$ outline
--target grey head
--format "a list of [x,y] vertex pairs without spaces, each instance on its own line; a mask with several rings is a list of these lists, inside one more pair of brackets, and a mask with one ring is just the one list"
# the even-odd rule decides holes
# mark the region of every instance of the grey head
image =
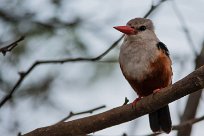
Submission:
[[147,41],[151,40],[155,41],[158,41],[158,39],[155,34],[154,31],[154,27],[152,21],[150,19],[140,18],[135,18],[131,20],[125,25],[127,26],[119,26],[113,27],[117,30],[125,34],[125,41],[129,39],[129,41],[139,41],[137,40],[142,41],[140,40]]
[[154,27],[152,21],[150,19],[140,18],[133,18],[135,19],[130,19],[132,20],[128,21],[127,26],[131,26],[129,27],[133,28],[139,32],[144,31],[147,29],[153,31],[154,31]]
[[126,26],[131,28],[134,29],[134,33],[130,34],[131,35],[126,35],[126,38],[124,39],[129,39],[129,41],[150,41],[148,40],[155,41],[159,41],[155,33],[154,32],[154,28],[153,23],[150,19],[140,18],[135,18],[128,21],[128,22]]

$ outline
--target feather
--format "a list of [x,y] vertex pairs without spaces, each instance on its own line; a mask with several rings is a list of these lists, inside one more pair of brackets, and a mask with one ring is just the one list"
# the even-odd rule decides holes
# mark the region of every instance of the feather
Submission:
[[157,45],[158,50],[162,50],[164,54],[165,53],[169,58],[170,53],[169,55],[169,51],[167,47],[164,43],[160,42],[158,42]]

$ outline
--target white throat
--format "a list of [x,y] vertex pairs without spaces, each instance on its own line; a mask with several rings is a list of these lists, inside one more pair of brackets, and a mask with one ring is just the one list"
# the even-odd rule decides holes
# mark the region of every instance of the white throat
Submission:
[[157,47],[158,39],[154,33],[149,33],[145,32],[147,33],[143,33],[136,35],[126,36],[124,41],[121,47],[119,59],[120,65],[123,66],[123,74],[134,79],[137,79],[139,82],[144,77],[152,71],[149,71],[150,63],[154,61],[157,57],[159,54]]

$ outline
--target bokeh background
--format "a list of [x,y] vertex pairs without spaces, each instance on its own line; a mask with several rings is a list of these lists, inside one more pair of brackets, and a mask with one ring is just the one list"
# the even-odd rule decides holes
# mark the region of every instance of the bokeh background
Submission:
[[[173,64],[173,83],[182,78],[195,69],[196,60],[196,54],[199,55],[203,46],[204,34],[204,0],[168,0],[164,1],[138,0],[108,0],[104,1],[98,0],[37,0],[33,1],[29,0],[0,0],[0,47],[12,40],[25,34],[26,39],[10,53],[5,56],[0,55],[0,98],[4,97],[19,78],[18,72],[27,70],[36,60],[44,60],[79,57],[94,57],[104,52],[115,41],[121,36],[121,33],[113,29],[113,26],[120,25],[124,25],[131,19],[137,17],[142,17],[148,12],[152,5],[156,5],[161,2],[161,5],[147,17],[153,20],[156,33],[161,41],[167,45],[170,51]],[[100,61],[94,62],[79,62],[60,64],[41,65],[37,67],[28,75],[14,94],[11,100],[4,105],[0,110],[0,135],[9,136],[16,136],[19,132],[25,133],[37,128],[53,124],[57,122],[69,114],[70,111],[75,112],[79,112],[103,105],[107,107],[93,113],[96,114],[113,108],[122,105],[126,97],[132,102],[137,96],[124,78],[117,63],[120,46],[117,46]],[[93,135],[123,135],[124,133],[128,135],[145,135],[151,133],[146,115],[136,120],[93,133]],[[181,99],[170,104],[170,108],[172,116],[173,124],[179,124],[183,114],[188,96]],[[193,125],[192,135],[196,136],[204,134],[203,128],[204,124],[203,121]],[[202,116],[204,111],[203,104],[204,102],[202,96],[194,99],[199,99],[199,103],[196,114],[196,117]],[[85,113],[85,115],[72,117],[70,120],[90,115]],[[169,135],[175,136],[177,131],[172,131]]]

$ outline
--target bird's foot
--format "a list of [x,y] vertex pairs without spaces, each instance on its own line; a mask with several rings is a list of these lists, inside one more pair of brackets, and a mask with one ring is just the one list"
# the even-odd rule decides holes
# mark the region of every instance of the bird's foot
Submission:
[[161,90],[159,87],[157,90],[156,88],[153,92],[153,94],[159,93]]
[[135,99],[132,103],[132,108],[135,109],[135,107],[138,101],[139,101],[143,98],[140,96],[139,97]]

